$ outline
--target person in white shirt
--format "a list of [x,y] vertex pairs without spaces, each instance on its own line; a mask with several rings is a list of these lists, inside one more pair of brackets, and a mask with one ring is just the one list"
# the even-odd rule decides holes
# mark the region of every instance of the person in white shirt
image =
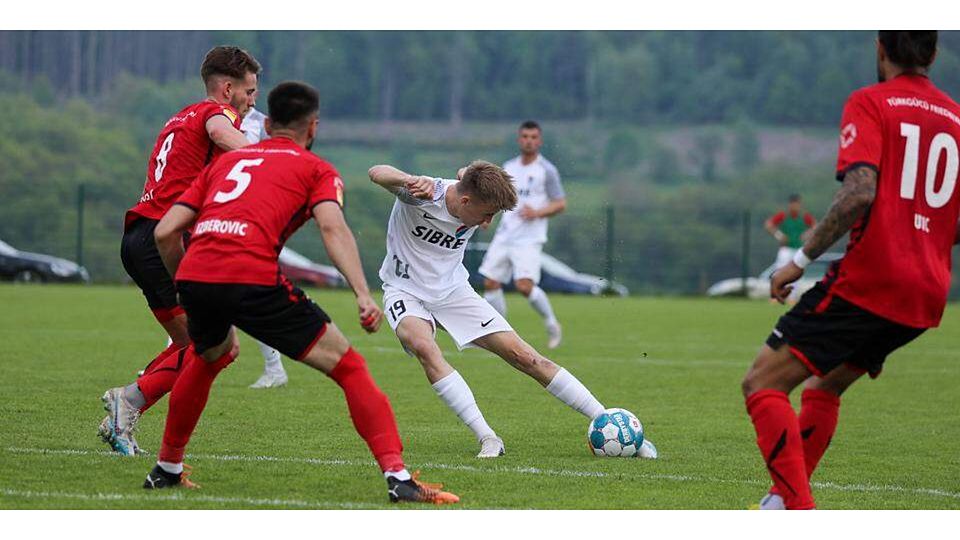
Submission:
[[561,342],[561,328],[547,295],[538,285],[541,275],[541,251],[547,239],[548,218],[565,211],[566,199],[557,168],[539,153],[542,143],[541,128],[535,121],[526,121],[519,127],[518,140],[521,154],[505,163],[503,167],[512,178],[519,196],[517,209],[505,211],[478,272],[484,276],[485,299],[505,317],[507,310],[502,285],[512,279],[517,290],[523,294],[537,313],[543,318],[548,334],[548,348],[555,349]]
[[[605,408],[575,376],[543,356],[522,340],[502,316],[471,288],[468,273],[462,263],[467,243],[478,227],[486,228],[497,212],[515,207],[517,195],[509,176],[502,168],[487,162],[476,161],[459,171],[457,180],[413,176],[388,165],[376,165],[369,170],[370,179],[396,196],[388,223],[387,250],[379,275],[383,282],[385,315],[405,351],[419,360],[428,380],[440,398],[473,432],[481,446],[478,458],[494,458],[504,454],[503,441],[486,422],[466,381],[445,359],[435,339],[438,325],[448,332],[460,349],[476,346],[492,352],[520,371],[532,377],[562,402],[591,419],[602,413]],[[652,444],[647,447],[647,457],[653,457],[655,453]]]
[[[249,387],[255,389],[274,388],[286,385],[288,381],[288,376],[283,366],[280,352],[265,344],[255,340],[264,359],[264,370],[261,376]],[[254,144],[268,138],[264,123],[266,115],[252,107],[243,118],[240,129],[250,143]]]

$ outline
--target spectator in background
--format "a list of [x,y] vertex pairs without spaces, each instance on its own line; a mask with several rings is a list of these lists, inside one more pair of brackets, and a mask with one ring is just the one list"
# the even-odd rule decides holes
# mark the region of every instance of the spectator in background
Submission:
[[764,224],[765,228],[780,244],[776,260],[776,268],[781,268],[792,260],[797,251],[803,244],[816,224],[815,218],[803,209],[800,194],[790,194],[786,211],[781,210],[769,218]]

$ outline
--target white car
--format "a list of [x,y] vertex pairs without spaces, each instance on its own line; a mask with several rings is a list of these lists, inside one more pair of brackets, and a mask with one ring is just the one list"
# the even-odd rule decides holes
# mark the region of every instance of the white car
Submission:
[[[796,301],[805,292],[812,288],[816,283],[822,279],[831,264],[843,257],[844,253],[828,252],[809,264],[802,278],[795,283],[790,299]],[[756,277],[746,277],[746,297],[753,299],[765,299],[770,298],[770,282],[772,274],[776,269],[775,265],[771,265]],[[735,296],[743,296],[744,279],[739,277],[726,279],[713,284],[707,291],[707,295],[712,297]]]

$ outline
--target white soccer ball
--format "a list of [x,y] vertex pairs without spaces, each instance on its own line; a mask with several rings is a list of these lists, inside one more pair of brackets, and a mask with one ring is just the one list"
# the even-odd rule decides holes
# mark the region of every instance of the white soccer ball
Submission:
[[611,408],[606,410],[591,421],[587,433],[588,443],[592,451],[596,456],[615,457],[632,457],[637,456],[644,441],[643,427],[638,418],[629,411],[619,408]]

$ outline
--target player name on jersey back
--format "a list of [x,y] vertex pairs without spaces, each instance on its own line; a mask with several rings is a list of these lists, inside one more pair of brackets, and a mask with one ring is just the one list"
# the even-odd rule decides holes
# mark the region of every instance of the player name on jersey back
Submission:
[[397,288],[428,302],[440,301],[468,280],[469,274],[462,263],[466,246],[477,227],[467,227],[447,210],[445,195],[448,189],[455,189],[457,181],[437,179],[433,199],[428,201],[412,199],[407,195],[400,195],[395,202],[389,218],[387,237],[387,252],[378,275],[385,285]]

